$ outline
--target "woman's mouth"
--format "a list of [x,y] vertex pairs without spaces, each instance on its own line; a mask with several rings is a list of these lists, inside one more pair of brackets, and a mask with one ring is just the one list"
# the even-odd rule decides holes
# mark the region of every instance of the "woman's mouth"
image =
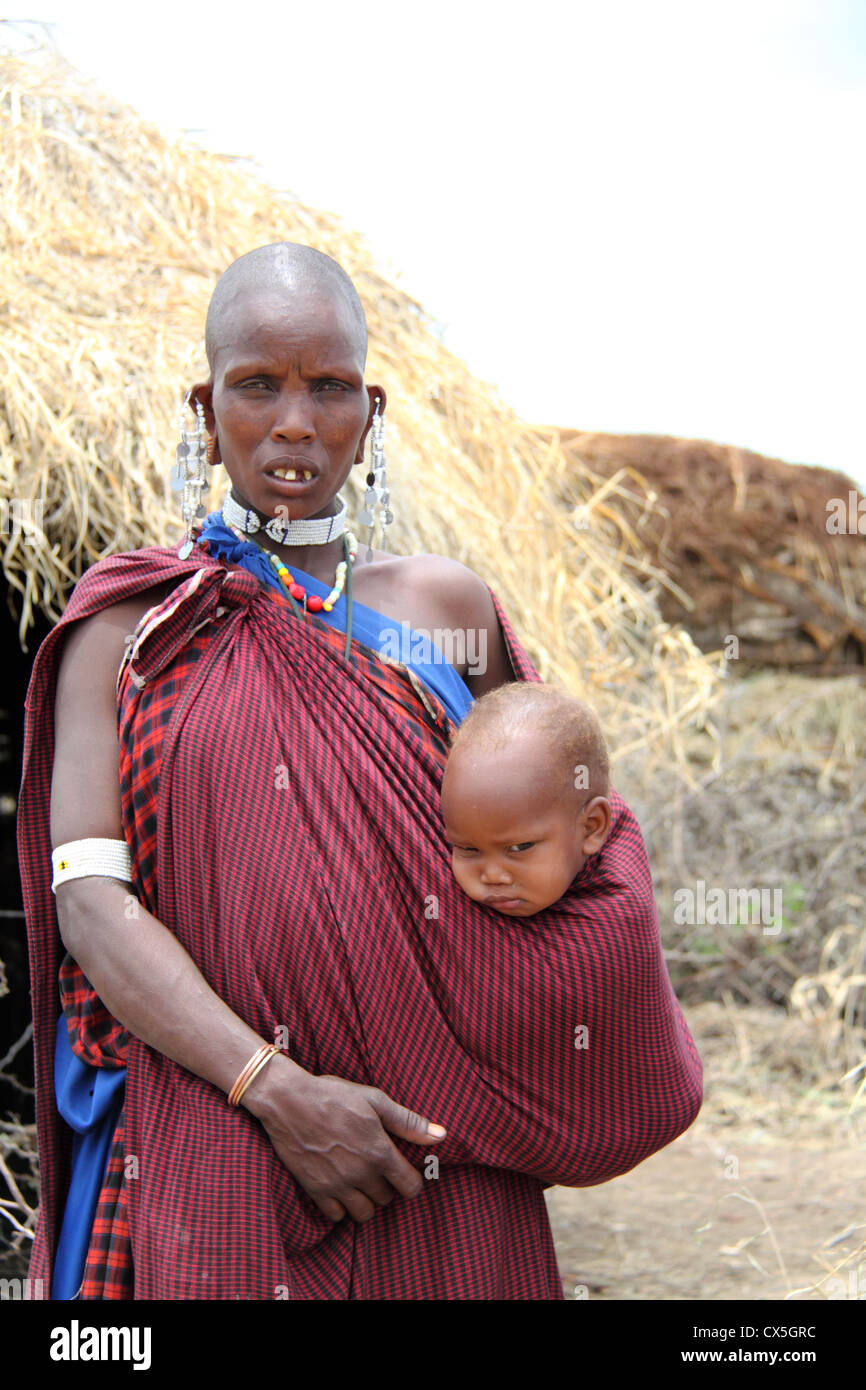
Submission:
[[286,468],[276,468],[268,470],[266,476],[280,481],[291,482],[302,482],[309,481],[315,476],[311,470],[302,468],[288,467]]
[[287,498],[296,496],[311,489],[317,481],[317,474],[311,470],[300,466],[285,466],[268,469],[264,476],[273,493]]

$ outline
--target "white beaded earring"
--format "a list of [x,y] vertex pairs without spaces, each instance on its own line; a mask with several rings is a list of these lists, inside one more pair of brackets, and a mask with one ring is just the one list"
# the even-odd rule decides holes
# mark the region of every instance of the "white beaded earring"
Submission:
[[371,451],[372,455],[370,469],[366,476],[366,488],[363,509],[358,516],[358,525],[369,527],[367,560],[372,559],[372,540],[377,519],[382,523],[382,545],[385,549],[385,530],[394,520],[393,513],[390,508],[390,499],[386,475],[386,465],[384,451],[384,420],[380,410],[381,400],[377,395],[371,426]]
[[[202,501],[202,493],[208,486],[206,467],[207,461],[207,438],[203,408],[197,399],[191,403],[191,391],[184,400],[178,423],[180,439],[176,452],[176,462],[171,471],[171,481],[173,492],[183,491],[181,509],[185,528],[185,536],[178,551],[178,558],[186,559],[193,549],[192,526],[194,519],[205,517],[206,511]],[[186,410],[194,407],[196,416],[196,425],[194,430],[187,429]]]

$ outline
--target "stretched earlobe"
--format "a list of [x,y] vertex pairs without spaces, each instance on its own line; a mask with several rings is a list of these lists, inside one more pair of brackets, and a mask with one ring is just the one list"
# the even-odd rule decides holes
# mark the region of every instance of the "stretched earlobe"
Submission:
[[386,528],[393,523],[394,518],[390,505],[384,449],[384,427],[383,414],[386,402],[384,391],[377,387],[371,389],[371,400],[374,409],[370,426],[372,437],[372,455],[366,477],[366,488],[363,507],[358,516],[358,525],[369,528],[367,561],[372,560],[372,541],[375,526],[378,520],[381,526],[381,548],[386,549]]
[[372,421],[374,414],[384,415],[387,405],[387,395],[383,388],[376,384],[367,386],[369,402],[368,428]]
[[196,402],[203,408],[207,430],[216,436],[216,424],[212,406],[213,386],[212,381],[196,383],[189,391],[191,401]]

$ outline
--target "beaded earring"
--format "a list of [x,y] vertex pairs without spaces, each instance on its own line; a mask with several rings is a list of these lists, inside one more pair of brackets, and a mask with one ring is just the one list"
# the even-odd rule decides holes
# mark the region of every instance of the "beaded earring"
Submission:
[[[185,559],[191,554],[193,546],[192,527],[194,519],[205,517],[206,509],[202,502],[202,493],[208,486],[206,471],[207,439],[203,409],[198,399],[191,403],[191,391],[184,400],[178,423],[180,439],[176,452],[176,462],[171,471],[171,481],[173,492],[182,491],[181,513],[185,526],[185,537],[178,550],[178,558]],[[196,425],[194,431],[187,428],[186,411],[194,407],[196,416]]]
[[381,400],[377,395],[371,427],[371,450],[372,454],[370,470],[366,476],[366,488],[363,509],[358,516],[358,525],[369,527],[367,560],[372,559],[372,538],[378,515],[382,529],[382,545],[385,549],[385,530],[394,520],[387,483],[384,449],[384,420],[380,410]]

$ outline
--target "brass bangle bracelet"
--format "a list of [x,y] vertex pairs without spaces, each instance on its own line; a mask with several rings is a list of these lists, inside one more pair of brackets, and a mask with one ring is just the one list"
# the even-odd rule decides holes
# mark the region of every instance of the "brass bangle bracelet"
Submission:
[[237,1096],[235,1104],[239,1105],[242,1098],[245,1092],[249,1086],[257,1076],[264,1068],[274,1055],[279,1054],[279,1048],[274,1045],[272,1045],[267,1053],[261,1060],[244,1083],[241,1088]]
[[228,1094],[228,1103],[232,1105],[236,1104],[236,1094],[239,1089],[260,1059],[264,1055],[268,1045],[262,1044],[244,1066]]
[[261,1069],[279,1049],[273,1044],[263,1044],[253,1055],[242,1070],[228,1095],[228,1104],[234,1106],[238,1105],[243,1094],[251,1082]]

